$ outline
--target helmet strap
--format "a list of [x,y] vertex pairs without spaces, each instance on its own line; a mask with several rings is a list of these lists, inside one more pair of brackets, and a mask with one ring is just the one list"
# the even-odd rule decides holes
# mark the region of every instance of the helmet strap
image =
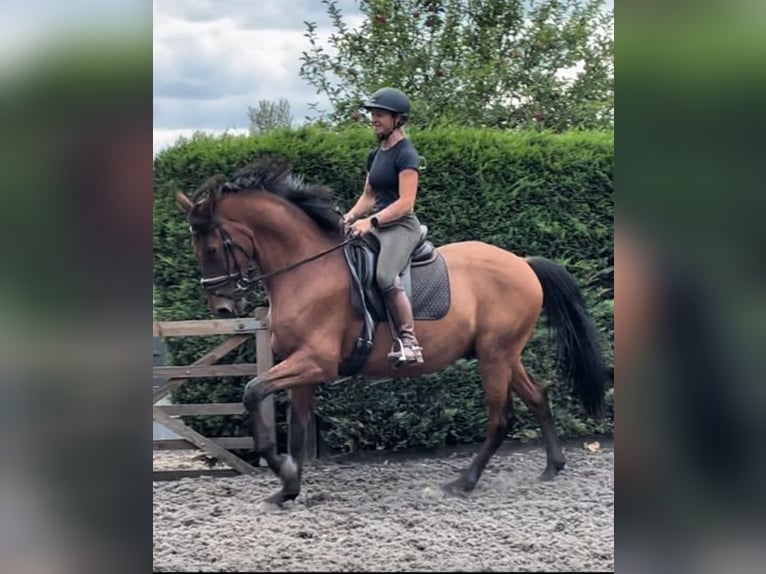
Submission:
[[387,142],[392,134],[401,126],[401,122],[397,115],[399,114],[391,114],[394,118],[394,123],[393,128],[378,136],[379,142]]
[[380,142],[386,142],[390,137],[393,133],[396,128],[389,130],[386,132],[379,135],[378,138]]

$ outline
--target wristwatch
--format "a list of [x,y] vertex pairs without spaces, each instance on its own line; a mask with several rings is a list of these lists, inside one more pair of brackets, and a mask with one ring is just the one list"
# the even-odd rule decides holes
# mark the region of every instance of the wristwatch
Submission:
[[380,224],[380,223],[377,217],[376,216],[372,216],[370,220],[373,227],[375,228],[379,228]]

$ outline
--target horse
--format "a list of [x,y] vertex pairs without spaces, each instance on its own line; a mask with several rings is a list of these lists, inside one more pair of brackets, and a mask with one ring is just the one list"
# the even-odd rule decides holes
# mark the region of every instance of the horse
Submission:
[[[367,307],[354,302],[355,273],[348,257],[348,247],[365,239],[350,236],[327,185],[305,183],[284,160],[263,157],[236,172],[229,182],[221,175],[209,178],[190,198],[182,191],[175,192],[175,201],[189,223],[194,251],[210,311],[221,318],[233,318],[241,312],[241,302],[255,281],[263,281],[268,297],[272,351],[283,360],[245,385],[242,402],[250,416],[254,450],[280,479],[282,488],[265,500],[278,506],[299,496],[303,471],[306,424],[314,406],[316,385],[334,382],[344,370],[364,377],[401,379],[436,372],[462,358],[477,359],[488,412],[488,423],[484,442],[465,470],[454,480],[441,486],[447,494],[465,496],[475,488],[486,466],[506,437],[513,419],[512,392],[524,402],[539,421],[546,454],[541,480],[553,480],[566,464],[545,391],[525,369],[520,356],[542,316],[546,314],[550,331],[556,334],[558,369],[589,415],[602,416],[607,371],[602,360],[599,335],[575,278],[562,265],[541,256],[524,257],[480,240],[448,243],[433,249],[432,258],[438,258],[445,268],[441,286],[449,292],[449,304],[436,320],[415,320],[416,333],[423,348],[424,362],[395,369],[386,357],[396,338],[384,321],[375,322],[372,336],[362,341]],[[290,389],[290,418],[293,429],[287,453],[279,454],[261,412],[262,401],[270,394]],[[361,341],[365,358],[349,371],[350,358],[358,353]]]

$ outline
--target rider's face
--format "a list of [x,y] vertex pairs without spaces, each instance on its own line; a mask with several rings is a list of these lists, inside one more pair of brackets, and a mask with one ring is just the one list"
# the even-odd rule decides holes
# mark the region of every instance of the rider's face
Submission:
[[390,133],[394,128],[394,118],[392,113],[384,110],[376,109],[372,109],[370,113],[372,126],[374,134],[380,139]]

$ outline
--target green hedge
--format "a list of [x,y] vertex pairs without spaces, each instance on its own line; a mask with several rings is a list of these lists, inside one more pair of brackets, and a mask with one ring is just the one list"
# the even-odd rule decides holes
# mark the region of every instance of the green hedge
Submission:
[[[417,206],[418,217],[428,226],[435,245],[471,239],[483,240],[523,255],[542,255],[564,264],[577,277],[603,336],[607,363],[613,360],[613,133],[581,132],[558,134],[453,128],[408,133],[424,160]],[[352,205],[363,187],[365,158],[375,144],[368,129],[355,127],[337,133],[308,127],[256,136],[194,136],[159,154],[154,163],[154,273],[156,318],[163,320],[205,319],[210,317],[199,282],[199,273],[190,246],[189,230],[172,197],[176,188],[192,193],[207,177],[219,173],[228,175],[262,153],[277,153],[289,159],[305,180],[331,185],[338,205],[344,211]],[[319,387],[317,406],[324,441],[332,448],[347,450],[442,446],[483,440],[486,415],[484,399],[475,361],[460,361],[440,373],[414,379],[394,381],[365,381],[359,378],[340,385]],[[613,431],[613,410],[604,422],[587,419],[561,383],[551,388],[552,406],[559,431],[566,438]],[[186,384],[176,395],[180,402],[239,401],[243,379]],[[545,340],[547,333],[540,328],[524,353],[525,366],[540,380],[556,382],[552,359],[556,348]],[[207,435],[248,434],[237,417],[188,417],[187,422]],[[169,355],[174,364],[188,364],[219,338],[168,340]],[[512,436],[523,440],[539,437],[538,423],[517,400],[519,422]],[[277,396],[280,429],[284,431],[285,396]],[[267,304],[261,287],[251,297],[252,306]],[[251,346],[230,360],[254,360]]]

